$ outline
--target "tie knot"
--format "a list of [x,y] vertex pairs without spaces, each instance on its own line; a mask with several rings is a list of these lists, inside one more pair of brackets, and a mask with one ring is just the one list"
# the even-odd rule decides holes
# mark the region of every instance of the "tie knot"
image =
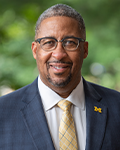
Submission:
[[62,100],[58,102],[58,106],[64,111],[67,110],[65,111],[69,111],[72,103],[66,100]]

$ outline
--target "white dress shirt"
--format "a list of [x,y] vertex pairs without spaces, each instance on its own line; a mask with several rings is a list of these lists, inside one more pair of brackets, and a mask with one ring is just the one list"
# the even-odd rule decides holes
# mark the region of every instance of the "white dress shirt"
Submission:
[[[63,111],[56,105],[60,100],[65,99],[61,97],[55,92],[47,86],[41,81],[40,77],[38,77],[38,87],[43,105],[49,129],[52,139],[54,146],[56,150],[59,150],[59,128],[60,122],[62,115]],[[85,150],[86,140],[86,116],[85,99],[83,85],[82,79],[81,77],[81,81],[78,85],[67,98],[64,98],[67,100],[71,102],[72,102],[73,105],[71,107],[71,112],[74,120],[76,132],[78,143],[78,150]]]

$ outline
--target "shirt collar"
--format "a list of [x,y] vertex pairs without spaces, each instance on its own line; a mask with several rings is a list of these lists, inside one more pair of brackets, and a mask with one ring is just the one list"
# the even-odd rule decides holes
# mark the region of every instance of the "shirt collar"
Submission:
[[[55,92],[47,86],[41,81],[40,76],[38,78],[38,87],[41,98],[45,111],[47,111],[56,105],[59,101],[63,99],[62,97],[61,97]],[[85,99],[83,85],[82,77],[81,76],[81,80],[80,82],[77,86],[72,92],[72,93],[65,99],[71,102],[77,107],[81,108],[83,111],[85,108]]]

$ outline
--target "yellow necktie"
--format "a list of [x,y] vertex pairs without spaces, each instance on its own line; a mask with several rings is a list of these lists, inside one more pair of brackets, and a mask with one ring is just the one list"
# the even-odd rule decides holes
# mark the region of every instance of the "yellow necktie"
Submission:
[[62,119],[61,120],[59,130],[59,142],[60,150],[78,150],[77,141],[75,129],[74,124],[73,118],[71,113],[70,112],[71,102],[70,102],[66,100],[63,100],[59,102],[58,105],[63,111]]

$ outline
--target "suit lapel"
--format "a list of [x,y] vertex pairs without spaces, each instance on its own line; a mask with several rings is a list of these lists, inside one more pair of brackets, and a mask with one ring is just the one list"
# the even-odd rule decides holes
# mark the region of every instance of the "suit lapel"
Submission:
[[31,137],[36,148],[36,150],[54,150],[54,148],[51,137],[49,131],[46,119],[43,108],[40,96],[38,91],[37,80],[37,78],[29,87],[27,90],[26,92],[25,90],[24,96],[22,100],[23,101],[25,105],[21,110],[22,115],[26,126]]
[[85,81],[84,82],[85,93],[86,107],[86,150],[100,150],[101,148],[102,142],[104,137],[106,124],[107,118],[107,110],[106,106],[105,106],[101,103],[100,102],[102,98],[96,91],[91,84]]

